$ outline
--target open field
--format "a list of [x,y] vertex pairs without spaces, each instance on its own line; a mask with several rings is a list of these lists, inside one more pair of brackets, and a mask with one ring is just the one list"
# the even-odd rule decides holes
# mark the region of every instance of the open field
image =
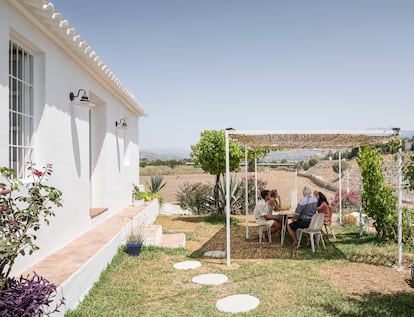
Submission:
[[[145,185],[150,179],[150,175],[158,173],[163,175],[166,185],[161,192],[164,196],[165,202],[173,203],[177,200],[175,196],[178,188],[186,183],[197,183],[197,182],[214,184],[215,180],[215,176],[205,173],[200,169],[187,166],[176,169],[166,169],[162,167],[156,167],[148,166],[145,171],[145,176],[140,175],[140,183]],[[295,172],[262,168],[258,173],[258,178],[267,182],[267,188],[272,189],[276,188],[279,192],[281,196],[283,205],[287,206],[291,204],[291,192],[295,185]],[[326,160],[321,160],[317,164],[306,171],[306,173],[315,176],[328,183],[338,186],[339,178],[338,174],[334,172],[332,166],[337,162]],[[356,161],[355,159],[347,161],[349,168],[343,176],[342,181],[342,189],[355,189],[359,191],[361,184],[360,171]],[[397,188],[398,173],[396,161],[394,155],[383,155],[384,167],[383,172],[385,181],[391,186]],[[309,185],[312,189],[324,192],[329,199],[333,196],[333,192],[317,186],[311,182],[307,177],[297,177],[297,191],[298,199],[302,199],[302,189],[305,185]],[[412,203],[406,206],[414,210],[414,192],[408,193],[403,192],[403,197]],[[244,172],[231,173],[239,178],[246,176]],[[250,176],[254,176],[254,173],[249,173]]]
[[[283,206],[287,206],[291,204],[290,195],[291,197],[291,191],[295,185],[295,173],[287,171],[270,171],[266,172],[258,172],[258,179],[261,179],[267,182],[267,188],[272,189],[276,188],[281,196]],[[176,202],[176,198],[175,196],[178,188],[186,183],[197,183],[197,182],[214,184],[215,180],[215,176],[203,173],[205,174],[164,175],[164,181],[167,185],[160,191],[164,197],[165,201],[171,203]],[[333,193],[316,186],[307,178],[303,177],[298,177],[297,181],[298,191],[298,199],[302,198],[301,189],[303,186],[308,185],[313,189],[322,191],[327,194],[328,199]],[[144,184],[150,180],[150,176],[141,176],[139,180]],[[238,178],[245,177],[244,173],[231,174],[236,176]],[[248,174],[254,176],[253,172]]]

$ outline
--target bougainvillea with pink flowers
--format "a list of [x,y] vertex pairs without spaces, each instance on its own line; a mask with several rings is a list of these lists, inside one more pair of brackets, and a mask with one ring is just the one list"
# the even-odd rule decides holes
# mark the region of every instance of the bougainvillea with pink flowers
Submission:
[[[341,193],[342,209],[351,211],[358,211],[360,207],[360,196],[359,192],[355,190],[351,190],[347,191],[342,189]],[[339,191],[336,191],[334,196],[332,200],[331,201],[331,206],[332,212],[338,212],[339,210]]]
[[209,184],[195,183],[185,183],[177,190],[176,194],[176,198],[179,204],[182,209],[191,210],[193,213],[198,214],[208,213],[215,209],[214,198],[214,185]]
[[4,316],[15,315],[14,313],[9,314],[9,310],[17,305],[24,313],[18,313],[19,316],[38,316],[46,313],[42,307],[48,304],[55,295],[56,286],[36,274],[32,277],[15,279],[11,274],[15,261],[19,255],[31,254],[39,248],[35,243],[37,233],[42,223],[49,224],[49,218],[55,215],[53,208],[62,206],[62,192],[56,188],[44,184],[53,171],[50,163],[38,170],[33,162],[28,162],[28,168],[30,176],[24,183],[15,176],[14,170],[6,167],[0,167],[0,290],[0,314]]

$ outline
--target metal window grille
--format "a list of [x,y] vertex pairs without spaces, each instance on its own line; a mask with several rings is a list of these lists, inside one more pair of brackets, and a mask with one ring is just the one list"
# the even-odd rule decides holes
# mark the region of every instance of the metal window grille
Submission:
[[9,44],[9,167],[14,169],[17,177],[22,178],[26,178],[26,163],[31,160],[32,149],[32,140],[34,128],[34,116],[33,118],[34,98],[33,94],[34,88],[33,80],[34,64],[34,56],[16,43],[10,41]]

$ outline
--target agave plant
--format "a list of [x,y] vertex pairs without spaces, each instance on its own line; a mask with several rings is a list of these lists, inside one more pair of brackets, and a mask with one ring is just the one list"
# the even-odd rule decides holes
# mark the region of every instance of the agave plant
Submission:
[[[242,205],[240,201],[241,197],[239,191],[239,184],[236,178],[231,176],[230,181],[230,210],[231,214],[239,214],[241,211]],[[225,213],[227,188],[225,179],[224,181],[219,183],[219,209],[220,213]]]
[[147,188],[149,193],[154,194],[159,192],[166,184],[167,183],[163,183],[163,176],[158,174],[156,174],[151,176],[151,180],[150,183],[147,183]]

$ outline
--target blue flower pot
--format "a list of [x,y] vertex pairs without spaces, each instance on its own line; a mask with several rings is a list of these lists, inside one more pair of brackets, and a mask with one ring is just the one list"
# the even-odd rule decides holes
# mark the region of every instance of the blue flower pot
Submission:
[[138,256],[140,254],[142,246],[142,243],[136,244],[131,244],[127,243],[126,245],[127,249],[127,253],[132,256]]

